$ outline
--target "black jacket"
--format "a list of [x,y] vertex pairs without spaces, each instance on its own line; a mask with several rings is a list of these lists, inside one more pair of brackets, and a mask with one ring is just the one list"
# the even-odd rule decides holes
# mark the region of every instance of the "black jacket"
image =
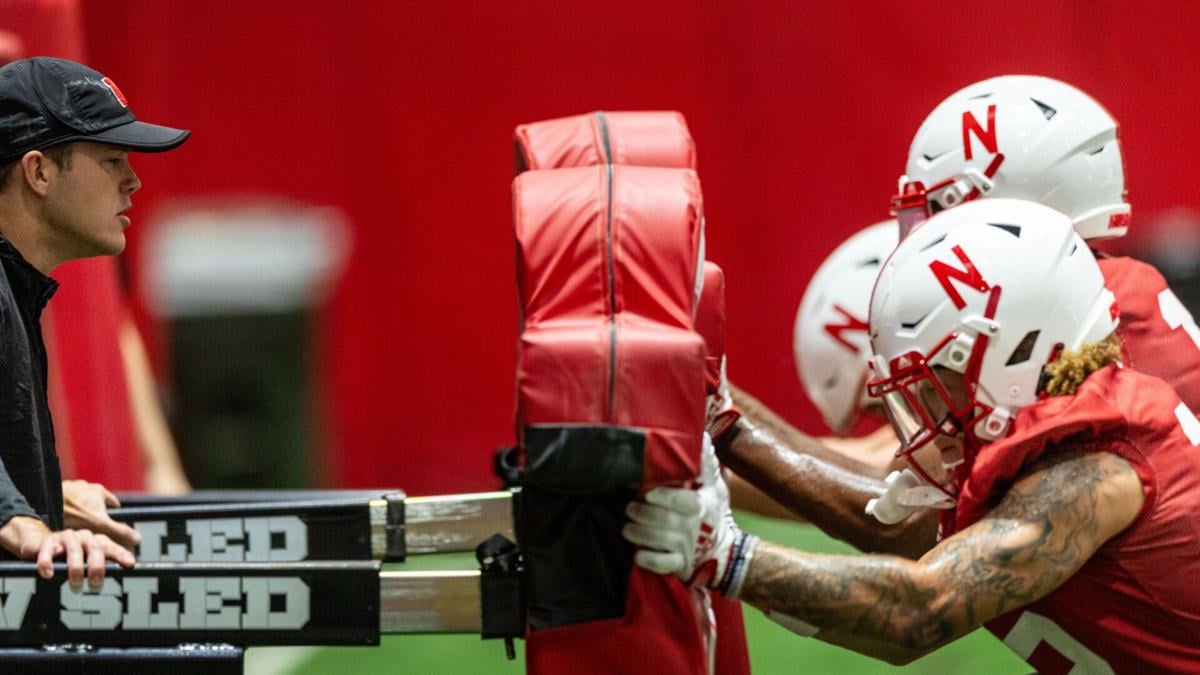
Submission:
[[47,362],[40,322],[42,310],[57,288],[57,282],[41,273],[23,258],[7,239],[0,237],[0,462],[0,526],[17,514],[40,517],[53,531],[63,528],[63,502],[60,467],[56,451],[47,395]]

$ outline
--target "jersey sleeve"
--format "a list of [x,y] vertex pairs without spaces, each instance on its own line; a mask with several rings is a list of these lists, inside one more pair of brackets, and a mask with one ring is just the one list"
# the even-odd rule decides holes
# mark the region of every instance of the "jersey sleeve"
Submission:
[[12,518],[18,516],[26,516],[38,518],[36,513],[25,498],[17,488],[0,459],[0,528]]

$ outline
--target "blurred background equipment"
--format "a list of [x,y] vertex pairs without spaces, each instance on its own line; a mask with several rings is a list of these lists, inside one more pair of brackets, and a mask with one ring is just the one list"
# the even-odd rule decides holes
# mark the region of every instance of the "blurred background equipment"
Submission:
[[172,411],[185,469],[196,487],[222,488],[257,487],[305,487],[313,484],[313,439],[321,414],[313,404],[313,310],[321,305],[349,253],[350,235],[337,209],[258,201],[252,204],[175,209],[152,227],[147,244],[144,287],[148,289],[151,311],[168,326],[172,359]]
[[1143,236],[1137,240],[1134,256],[1155,266],[1163,275],[1174,293],[1193,316],[1200,312],[1200,209],[1193,207],[1180,207],[1153,214],[1145,220]]

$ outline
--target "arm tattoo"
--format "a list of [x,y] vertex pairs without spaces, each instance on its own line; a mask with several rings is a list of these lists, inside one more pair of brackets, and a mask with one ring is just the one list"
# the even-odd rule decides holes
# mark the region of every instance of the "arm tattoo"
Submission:
[[977,523],[947,539],[916,562],[890,556],[821,556],[761,543],[757,549],[741,597],[755,606],[780,611],[821,627],[856,633],[868,638],[923,651],[930,650],[973,629],[999,615],[1040,599],[1074,574],[1103,543],[1130,524],[1140,507],[1141,485],[1129,464],[1112,454],[1059,451],[1030,467],[1014,484],[993,511]]

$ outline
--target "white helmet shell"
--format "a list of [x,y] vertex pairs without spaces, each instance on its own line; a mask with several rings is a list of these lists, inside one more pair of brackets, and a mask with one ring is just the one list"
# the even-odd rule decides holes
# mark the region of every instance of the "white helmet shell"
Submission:
[[[1003,436],[1016,412],[1036,401],[1042,368],[1060,348],[1072,349],[1104,339],[1117,328],[1115,297],[1106,287],[1096,259],[1065,215],[1038,203],[1006,199],[975,201],[932,217],[903,241],[885,264],[873,294],[869,324],[877,378],[869,385],[875,394],[916,381],[939,365],[964,375],[969,394],[971,415],[955,416],[961,428],[983,442]],[[906,452],[913,434],[898,429]],[[894,399],[886,400],[895,421]]]
[[929,213],[954,206],[974,196],[1024,199],[1045,204],[1069,216],[1080,235],[1087,239],[1111,238],[1126,234],[1131,206],[1125,201],[1125,180],[1116,120],[1097,102],[1077,88],[1044,76],[1007,75],[972,84],[948,97],[927,117],[913,139],[906,167],[906,180],[928,189],[953,179],[959,187],[930,196]]
[[868,402],[865,385],[869,370],[870,349],[866,323],[871,292],[880,269],[898,242],[897,221],[889,220],[863,229],[838,246],[820,266],[807,288],[796,316],[793,344],[796,364],[801,381],[809,398],[817,406],[830,429],[841,435],[848,433],[857,422],[864,404]]

